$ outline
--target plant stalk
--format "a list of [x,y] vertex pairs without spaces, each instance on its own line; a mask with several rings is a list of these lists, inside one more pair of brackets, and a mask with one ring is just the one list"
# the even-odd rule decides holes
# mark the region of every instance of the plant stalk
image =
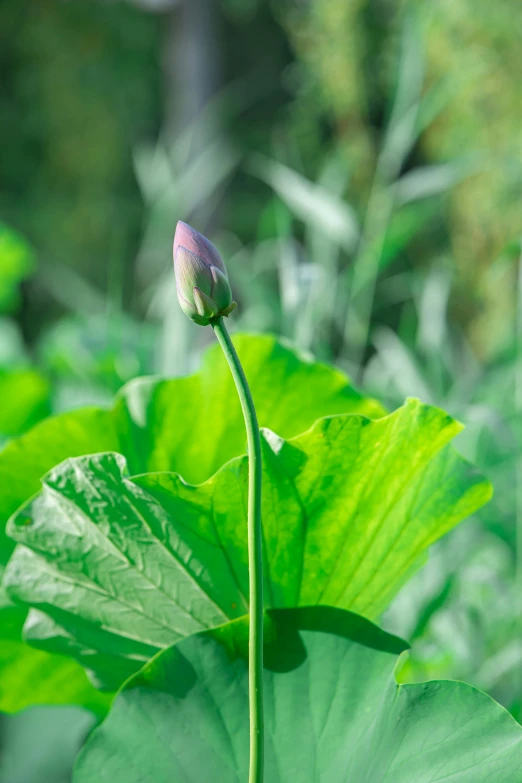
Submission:
[[249,783],[262,783],[264,775],[264,719],[263,696],[263,586],[261,501],[262,463],[260,433],[254,404],[245,374],[222,317],[218,317],[211,322],[217,338],[222,348],[231,371],[241,403],[247,436],[249,473],[248,510],[249,609],[249,701],[250,723],[250,756]]

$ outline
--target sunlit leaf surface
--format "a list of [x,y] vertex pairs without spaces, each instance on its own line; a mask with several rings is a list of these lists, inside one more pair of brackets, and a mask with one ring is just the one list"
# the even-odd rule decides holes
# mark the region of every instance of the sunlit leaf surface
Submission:
[[[248,580],[246,526],[247,458],[233,459],[203,485],[189,485],[174,473],[155,473],[128,478],[124,457],[108,453],[67,460],[44,477],[43,491],[12,517],[7,531],[19,544],[8,566],[4,581],[11,599],[34,606],[25,628],[28,639],[50,651],[74,654],[110,687],[116,686],[153,654],[183,637],[247,613]],[[310,431],[286,441],[266,430],[263,442],[264,459],[263,522],[265,549],[265,599],[268,607],[325,604],[351,609],[372,618],[379,614],[417,564],[428,546],[489,499],[490,485],[447,445],[461,426],[441,411],[412,400],[393,414],[377,420],[349,414],[320,419]]]
[[[41,423],[24,436],[11,442],[0,454],[0,519],[6,520],[22,503],[39,490],[41,477],[53,467],[67,458],[103,451],[116,451],[125,455],[131,474],[153,471],[177,471],[188,481],[196,483],[206,480],[228,460],[245,452],[246,448],[243,420],[230,372],[218,346],[213,346],[207,353],[201,370],[193,376],[168,380],[150,378],[138,379],[124,387],[111,411],[91,408],[78,410],[52,417]],[[261,425],[268,427],[284,437],[292,437],[306,430],[321,416],[351,412],[373,417],[385,413],[377,402],[361,396],[350,384],[346,376],[332,367],[311,361],[272,337],[240,335],[234,340],[250,383]],[[0,562],[4,562],[12,545],[0,534]]]

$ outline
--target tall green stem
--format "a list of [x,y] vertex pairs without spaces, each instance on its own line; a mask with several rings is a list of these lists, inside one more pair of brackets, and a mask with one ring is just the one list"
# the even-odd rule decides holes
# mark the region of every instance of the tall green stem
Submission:
[[262,466],[261,447],[259,428],[254,404],[245,374],[222,317],[218,317],[211,322],[231,370],[241,403],[247,435],[249,468],[248,521],[249,597],[250,614],[249,637],[249,696],[250,718],[250,760],[249,783],[262,783],[264,767],[263,661],[263,589],[261,501]]

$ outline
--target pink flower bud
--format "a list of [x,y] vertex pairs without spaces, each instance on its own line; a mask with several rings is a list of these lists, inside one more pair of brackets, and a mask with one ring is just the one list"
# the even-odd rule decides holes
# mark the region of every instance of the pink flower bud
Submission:
[[216,248],[207,238],[185,223],[179,221],[176,230],[173,250],[177,292],[180,305],[187,316],[200,325],[207,325],[213,319],[219,316],[227,316],[237,304],[233,301],[226,268]]

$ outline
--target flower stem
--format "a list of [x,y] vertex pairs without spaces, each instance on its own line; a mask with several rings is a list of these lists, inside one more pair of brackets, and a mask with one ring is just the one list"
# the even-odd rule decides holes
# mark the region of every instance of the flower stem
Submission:
[[250,609],[249,640],[249,701],[250,723],[250,758],[249,783],[262,783],[264,774],[264,721],[263,698],[263,588],[261,500],[262,467],[261,446],[259,428],[254,404],[245,374],[222,317],[218,317],[211,322],[229,365],[241,403],[247,436],[249,473],[248,512],[249,603]]

